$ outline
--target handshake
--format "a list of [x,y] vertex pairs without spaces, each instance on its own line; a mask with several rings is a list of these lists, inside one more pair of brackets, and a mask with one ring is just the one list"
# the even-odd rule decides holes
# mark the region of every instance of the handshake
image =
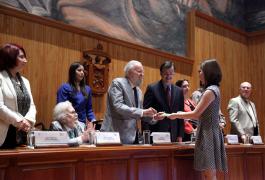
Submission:
[[162,120],[166,117],[173,120],[173,119],[177,118],[175,116],[176,113],[169,114],[164,112],[157,112],[154,108],[150,107],[151,108],[145,109],[143,111],[143,116],[146,117],[151,117],[155,120]]

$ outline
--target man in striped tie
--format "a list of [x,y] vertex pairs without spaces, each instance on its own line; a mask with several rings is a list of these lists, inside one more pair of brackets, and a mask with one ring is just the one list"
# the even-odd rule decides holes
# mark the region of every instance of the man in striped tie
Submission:
[[[146,108],[152,107],[159,112],[171,113],[184,110],[184,99],[182,89],[176,86],[172,82],[173,78],[175,74],[175,68],[173,62],[169,61],[165,61],[160,67],[161,80],[152,84],[148,85],[147,89],[144,96],[144,100],[143,107]],[[175,141],[181,142],[184,135],[184,120],[171,120],[165,117],[160,117],[164,119],[157,121],[157,124],[151,125],[143,123],[143,129],[148,129],[154,132],[171,132],[171,142],[177,142]]]

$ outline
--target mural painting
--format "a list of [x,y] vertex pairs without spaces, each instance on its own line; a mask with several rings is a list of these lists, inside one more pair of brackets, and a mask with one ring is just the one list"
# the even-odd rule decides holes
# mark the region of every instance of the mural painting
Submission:
[[218,18],[228,23],[235,25],[240,28],[245,28],[244,20],[242,15],[244,8],[244,0],[144,0],[146,1],[138,0],[71,0],[0,0],[0,4],[14,7],[26,12],[49,18],[58,20],[74,26],[126,41],[175,54],[185,56],[186,46],[186,13],[192,9],[197,9],[207,14]]

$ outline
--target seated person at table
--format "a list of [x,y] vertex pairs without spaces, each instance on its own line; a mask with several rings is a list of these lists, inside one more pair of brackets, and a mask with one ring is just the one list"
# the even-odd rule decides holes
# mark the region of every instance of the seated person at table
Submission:
[[58,103],[54,108],[53,113],[53,121],[50,126],[50,130],[53,131],[67,131],[68,135],[70,139],[68,144],[79,145],[85,142],[89,141],[89,135],[88,137],[89,131],[94,131],[94,127],[92,123],[93,122],[87,122],[87,128],[85,127],[86,125],[78,120],[78,116],[74,109],[72,105],[69,101],[65,101],[65,102]]

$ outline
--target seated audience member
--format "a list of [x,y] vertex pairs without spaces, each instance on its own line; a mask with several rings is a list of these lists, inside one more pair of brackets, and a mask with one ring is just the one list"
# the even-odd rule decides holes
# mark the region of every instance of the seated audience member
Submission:
[[29,81],[24,77],[20,73],[23,69],[27,63],[26,55],[25,50],[21,46],[14,44],[5,44],[0,50],[0,148],[14,148],[18,145],[23,145],[27,143],[27,132],[33,127],[35,123],[36,111],[35,105],[33,100]]
[[[195,104],[189,97],[189,81],[185,79],[182,80],[178,80],[175,85],[183,89],[184,101],[184,112],[189,112],[194,110],[195,108]],[[190,141],[191,139],[191,134],[194,132],[196,132],[197,124],[197,120],[185,119],[184,122],[184,136],[183,141]]]
[[53,121],[50,126],[50,130],[53,131],[67,131],[70,141],[69,139],[69,144],[75,145],[79,145],[88,141],[89,141],[89,131],[94,131],[94,127],[92,123],[93,122],[88,122],[87,127],[86,129],[86,125],[78,120],[78,116],[74,109],[72,105],[69,101],[65,101],[65,102],[58,103],[54,108],[53,113]]
[[86,123],[87,120],[92,122],[96,121],[94,113],[92,109],[92,92],[90,87],[86,85],[85,80],[85,76],[84,69],[83,65],[78,62],[73,62],[75,63],[72,63],[69,69],[68,78],[68,82],[63,84],[59,89],[57,92],[57,103],[65,101],[70,101],[78,115],[78,120],[84,123]]
[[243,142],[247,135],[251,136],[255,135],[259,135],[259,126],[255,105],[249,98],[251,94],[252,87],[250,83],[248,82],[244,82],[240,84],[240,95],[234,98],[230,99],[228,106],[228,110],[231,124],[231,134],[237,134],[242,141]]

